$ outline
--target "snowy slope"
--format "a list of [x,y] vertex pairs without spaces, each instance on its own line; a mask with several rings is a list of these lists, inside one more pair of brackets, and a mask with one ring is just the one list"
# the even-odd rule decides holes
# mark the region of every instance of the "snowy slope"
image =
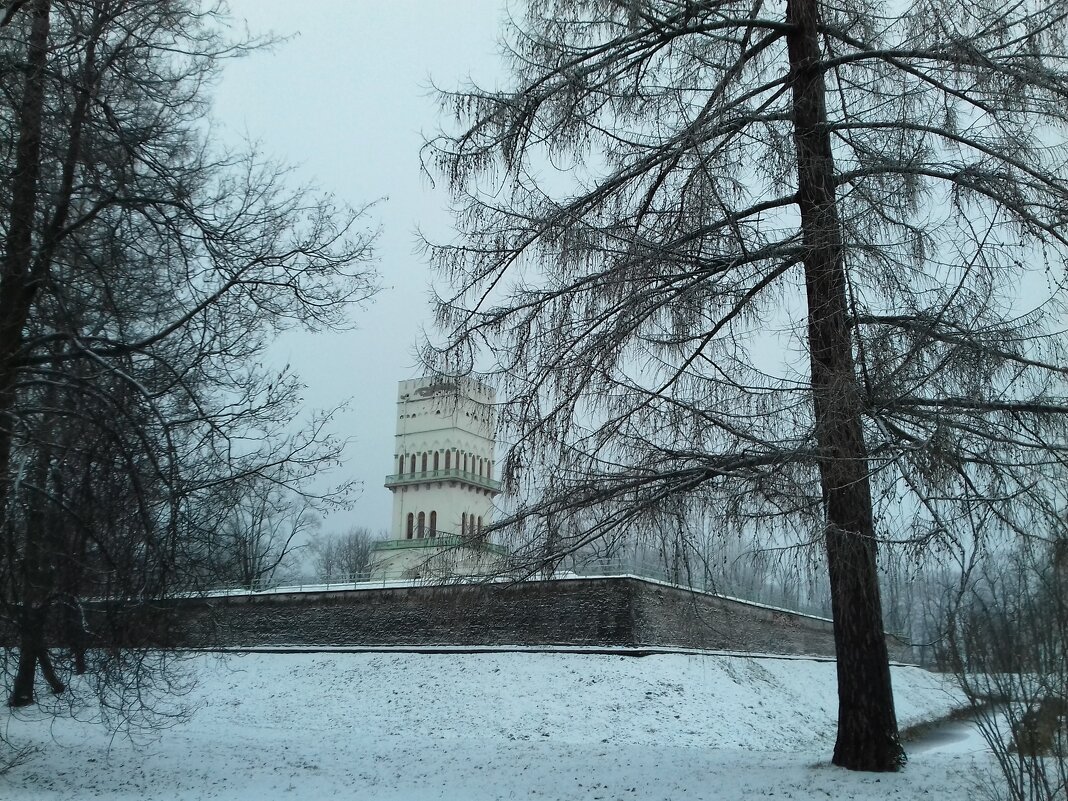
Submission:
[[[885,777],[855,774],[828,767],[836,711],[833,663],[688,655],[634,657],[528,653],[482,654],[337,654],[267,654],[198,658],[199,685],[189,699],[201,706],[191,720],[164,731],[151,743],[111,740],[104,729],[67,719],[53,725],[39,712],[20,712],[7,721],[8,735],[40,747],[30,761],[0,780],[0,798],[22,801],[29,799],[311,799],[339,797],[357,799],[739,799],[765,795],[799,798],[969,798],[989,767],[989,756],[976,745],[916,753],[904,773]],[[898,715],[904,726],[946,713],[957,701],[937,677],[915,668],[894,668]]]

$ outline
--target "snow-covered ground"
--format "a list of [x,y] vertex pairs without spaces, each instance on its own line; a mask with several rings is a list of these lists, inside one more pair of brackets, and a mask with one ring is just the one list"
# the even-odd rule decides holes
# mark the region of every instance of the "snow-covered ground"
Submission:
[[[895,775],[855,774],[828,766],[835,728],[834,664],[825,662],[676,654],[643,657],[545,653],[412,654],[394,653],[259,654],[197,657],[198,687],[185,699],[200,706],[194,716],[146,741],[114,738],[102,727],[69,719],[52,720],[39,711],[21,711],[6,720],[8,737],[39,749],[28,761],[0,779],[0,798],[16,801],[31,799],[373,799],[685,799],[818,798],[971,800],[988,778],[992,762],[984,747],[967,729],[953,741],[913,749],[907,770]],[[894,668],[897,711],[903,727],[944,714],[960,701],[937,677],[916,668]]]

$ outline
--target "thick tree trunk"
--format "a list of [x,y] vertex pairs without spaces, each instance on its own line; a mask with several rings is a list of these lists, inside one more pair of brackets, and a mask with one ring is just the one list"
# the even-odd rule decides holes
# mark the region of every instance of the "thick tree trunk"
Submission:
[[33,233],[36,222],[42,122],[50,20],[50,0],[35,0],[32,9],[31,32],[27,47],[27,70],[18,116],[19,130],[4,258],[0,280],[0,509],[7,503],[9,488],[9,466],[12,441],[11,415],[15,406],[16,360],[23,344],[24,330],[35,290],[30,275],[34,249]]
[[56,527],[48,512],[43,494],[48,484],[52,453],[51,448],[41,442],[38,450],[31,480],[37,491],[29,495],[26,519],[29,533],[23,546],[19,593],[21,606],[18,622],[20,660],[9,701],[11,707],[28,705],[34,701],[35,667],[40,666],[42,674],[55,694],[65,691],[64,683],[57,676],[47,651],[48,621],[54,605],[56,585],[56,565],[61,556]]
[[19,650],[19,661],[11,692],[8,699],[8,705],[12,707],[20,707],[32,704],[35,700],[35,693],[34,689],[38,654],[40,649],[38,638],[39,632],[35,631],[32,620],[25,620],[33,614],[27,613],[21,616],[20,625]]
[[834,764],[855,770],[886,771],[899,769],[903,754],[899,743],[880,602],[868,462],[861,421],[862,410],[849,325],[844,256],[836,200],[832,151],[826,123],[825,88],[817,26],[819,16],[817,0],[788,0],[787,19],[794,27],[787,37],[793,100],[795,141],[798,165],[798,200],[805,251],[804,263],[808,308],[808,330],[816,435],[820,456],[819,466],[826,519],[826,539],[836,646],[839,701],[838,737],[833,756]]
[[65,691],[66,687],[56,672],[47,649],[47,647],[42,647],[38,652],[38,662],[40,666],[42,674],[54,694],[61,694]]
[[26,607],[20,617],[19,662],[8,703],[12,707],[19,707],[31,704],[35,701],[35,683],[36,671],[39,664],[43,676],[48,683],[53,693],[59,694],[65,691],[65,685],[56,673],[47,651],[45,640],[45,631],[47,620],[47,609]]
[[[16,148],[16,164],[12,179],[8,226],[0,283],[0,511],[8,505],[10,493],[10,471],[18,355],[23,343],[24,330],[34,292],[30,272],[33,255],[33,233],[36,222],[42,122],[50,20],[50,0],[33,0],[23,93],[18,112],[19,136]],[[20,657],[9,705],[22,706],[33,702],[36,667],[44,650],[45,611],[36,604],[30,581],[21,588],[19,623]],[[46,654],[50,682],[55,678]],[[10,527],[5,527],[4,536],[13,537]],[[8,553],[17,552],[12,543],[8,543]],[[26,551],[33,550],[32,540],[26,544]],[[33,557],[23,552],[23,559]]]

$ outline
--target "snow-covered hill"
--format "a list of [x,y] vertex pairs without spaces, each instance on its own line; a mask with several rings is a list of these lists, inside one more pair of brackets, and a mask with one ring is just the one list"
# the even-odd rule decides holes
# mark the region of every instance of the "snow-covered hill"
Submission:
[[[102,727],[67,719],[54,722],[39,711],[21,712],[7,720],[8,736],[39,747],[32,759],[0,779],[0,798],[12,799],[315,799],[746,799],[768,795],[798,798],[970,798],[990,767],[989,756],[973,741],[953,750],[916,751],[904,773],[887,776],[855,774],[828,767],[836,714],[833,662],[677,654],[640,657],[542,653],[427,654],[387,653],[291,654],[197,657],[198,687],[186,698],[200,707],[194,716],[147,742],[112,739]],[[946,714],[960,700],[935,676],[916,668],[893,669],[898,714],[903,726]]]

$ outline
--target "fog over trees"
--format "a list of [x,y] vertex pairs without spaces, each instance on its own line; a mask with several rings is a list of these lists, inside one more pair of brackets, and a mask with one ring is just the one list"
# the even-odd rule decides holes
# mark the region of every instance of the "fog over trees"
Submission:
[[1064,64],[1067,3],[921,0],[893,7],[861,2],[688,0],[529,0],[505,31],[509,76],[494,87],[467,86],[441,96],[452,123],[423,151],[427,169],[453,189],[459,241],[426,244],[438,272],[441,339],[428,348],[427,361],[445,373],[474,373],[496,384],[514,444],[503,463],[505,487],[526,500],[498,529],[522,529],[534,539],[528,559],[550,563],[621,530],[640,531],[664,520],[717,519],[721,529],[825,552],[838,650],[839,732],[833,763],[862,770],[895,770],[901,763],[876,572],[880,540],[911,554],[967,551],[994,537],[1048,535],[1063,526],[1065,363],[1059,328],[1066,248],[1068,79]]

